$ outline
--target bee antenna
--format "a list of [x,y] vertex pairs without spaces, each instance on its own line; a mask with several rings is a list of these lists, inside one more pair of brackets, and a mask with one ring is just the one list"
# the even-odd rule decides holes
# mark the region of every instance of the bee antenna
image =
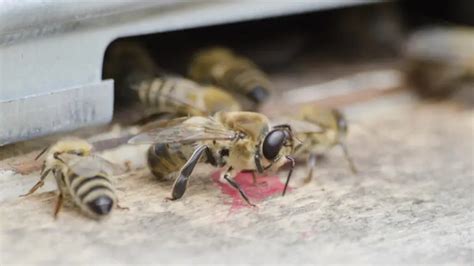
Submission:
[[290,125],[283,124],[285,125],[280,125],[276,127],[281,128],[282,128],[287,130],[289,135],[292,140],[295,140],[301,144],[304,142],[301,140],[294,134],[292,129]]
[[292,175],[293,170],[295,166],[295,162],[294,158],[290,157],[291,156],[286,156],[286,159],[291,162],[291,167],[288,174],[285,184],[282,194],[282,196],[284,196],[288,187],[289,182]]
[[39,159],[49,148],[49,146],[45,148],[35,157],[35,161]]

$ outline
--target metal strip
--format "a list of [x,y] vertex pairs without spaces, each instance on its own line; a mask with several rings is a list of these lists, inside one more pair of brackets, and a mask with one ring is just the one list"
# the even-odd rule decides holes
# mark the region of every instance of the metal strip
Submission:
[[0,102],[0,146],[10,143],[46,135],[52,133],[74,130],[81,127],[101,124],[109,122],[112,118],[113,112],[113,80],[107,80],[102,82],[39,95],[12,100]]

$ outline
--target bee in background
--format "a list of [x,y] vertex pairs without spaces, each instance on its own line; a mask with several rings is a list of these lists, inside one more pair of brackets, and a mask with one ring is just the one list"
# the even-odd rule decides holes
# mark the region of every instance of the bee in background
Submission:
[[115,95],[121,107],[122,106],[132,103],[131,99],[138,100],[136,91],[132,90],[132,86],[137,84],[142,81],[152,79],[163,71],[157,66],[148,50],[138,42],[134,41],[120,41],[118,42],[114,42],[106,52],[104,63],[104,79],[114,79]]
[[222,88],[244,96],[249,99],[254,103],[259,104],[267,100],[271,93],[273,86],[265,74],[251,61],[243,57],[234,54],[231,50],[223,48],[211,48],[198,52],[194,57],[189,68],[189,76],[196,81],[203,83],[208,83],[216,85]]
[[[152,144],[148,151],[148,164],[151,171],[158,179],[166,178],[177,172],[179,173],[173,185],[170,200],[180,199],[185,193],[188,181],[197,163],[206,163],[216,167],[225,167],[222,177],[233,187],[238,190],[243,199],[250,205],[254,206],[250,201],[238,183],[233,180],[234,176],[241,171],[246,170],[261,172],[268,171],[274,171],[289,161],[291,165],[286,184],[290,179],[294,164],[294,159],[290,157],[293,147],[293,138],[291,127],[284,125],[271,126],[267,117],[259,113],[247,112],[219,112],[211,117],[198,116],[187,118],[180,118],[169,123],[167,127],[153,129],[138,135],[129,140],[129,144]],[[287,187],[285,186],[283,195]]]
[[235,100],[233,96],[218,87],[210,86],[202,86],[195,82],[185,78],[169,75],[162,69],[157,66],[148,50],[137,42],[128,41],[114,44],[107,53],[107,58],[104,68],[104,77],[114,78],[119,95],[129,102],[130,98],[138,98],[152,115],[167,113],[177,116],[198,115],[211,115],[218,111],[237,111],[241,110],[240,104]]
[[468,102],[473,97],[464,97],[464,95],[470,95],[474,86],[474,51],[473,47],[474,39],[474,29],[471,27],[447,26],[441,27],[427,27],[417,30],[410,35],[406,43],[404,66],[404,72],[407,83],[422,97],[440,99],[447,97],[454,97]]
[[302,142],[294,146],[294,156],[298,158],[304,158],[307,160],[308,172],[307,177],[308,181],[312,178],[318,155],[323,154],[335,146],[340,146],[349,165],[351,172],[356,174],[357,170],[353,161],[349,153],[345,143],[348,131],[348,124],[346,119],[342,113],[339,110],[326,108],[320,108],[312,106],[306,106],[302,108],[297,116],[298,119],[311,123],[320,128],[320,131],[314,130],[310,131],[300,130],[294,126],[294,132],[296,136]]
[[45,159],[42,167],[40,180],[25,194],[20,196],[28,196],[44,185],[45,178],[52,172],[56,180],[59,192],[54,213],[56,219],[65,199],[71,200],[87,215],[92,218],[97,219],[104,217],[109,214],[114,206],[117,206],[117,198],[109,177],[118,167],[102,158],[91,154],[93,146],[84,140],[76,138],[69,138],[60,141],[45,149],[38,155],[36,159],[40,158],[44,153]]
[[202,86],[189,79],[177,77],[165,76],[148,79],[139,82],[132,86],[138,93],[140,101],[146,106],[152,109],[153,113],[170,113],[182,116],[191,116],[200,115],[204,116],[211,115],[219,111],[240,111],[240,104],[230,94],[216,87],[210,86]]

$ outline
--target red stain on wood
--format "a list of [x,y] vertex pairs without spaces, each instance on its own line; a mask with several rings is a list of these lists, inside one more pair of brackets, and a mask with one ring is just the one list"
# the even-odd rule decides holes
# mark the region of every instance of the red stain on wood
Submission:
[[[254,184],[251,172],[241,172],[234,179],[241,187],[243,191],[247,194],[251,202],[255,204],[264,200],[272,196],[281,196],[283,191],[284,185],[280,180],[278,176],[258,176],[256,184]],[[223,193],[228,195],[231,197],[223,201],[226,203],[231,205],[230,211],[232,212],[245,207],[250,207],[240,195],[239,192],[224,180],[223,183],[220,179],[220,172],[215,172],[211,177],[214,182],[218,185]],[[291,190],[289,187],[287,192]]]

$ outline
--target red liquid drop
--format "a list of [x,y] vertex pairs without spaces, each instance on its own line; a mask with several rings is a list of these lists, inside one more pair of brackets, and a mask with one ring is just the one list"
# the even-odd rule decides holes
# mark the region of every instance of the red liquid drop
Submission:
[[[257,176],[257,182],[254,184],[251,172],[241,172],[234,179],[241,187],[244,192],[246,193],[250,201],[255,204],[264,200],[276,194],[276,195],[281,196],[285,184],[281,182],[278,176]],[[211,177],[214,182],[218,185],[223,193],[231,196],[230,200],[224,200],[225,203],[231,204],[230,212],[232,212],[240,209],[244,207],[250,207],[240,195],[237,189],[234,188],[226,182],[222,182],[219,180],[220,172],[215,172]],[[291,190],[289,187],[287,192]]]

